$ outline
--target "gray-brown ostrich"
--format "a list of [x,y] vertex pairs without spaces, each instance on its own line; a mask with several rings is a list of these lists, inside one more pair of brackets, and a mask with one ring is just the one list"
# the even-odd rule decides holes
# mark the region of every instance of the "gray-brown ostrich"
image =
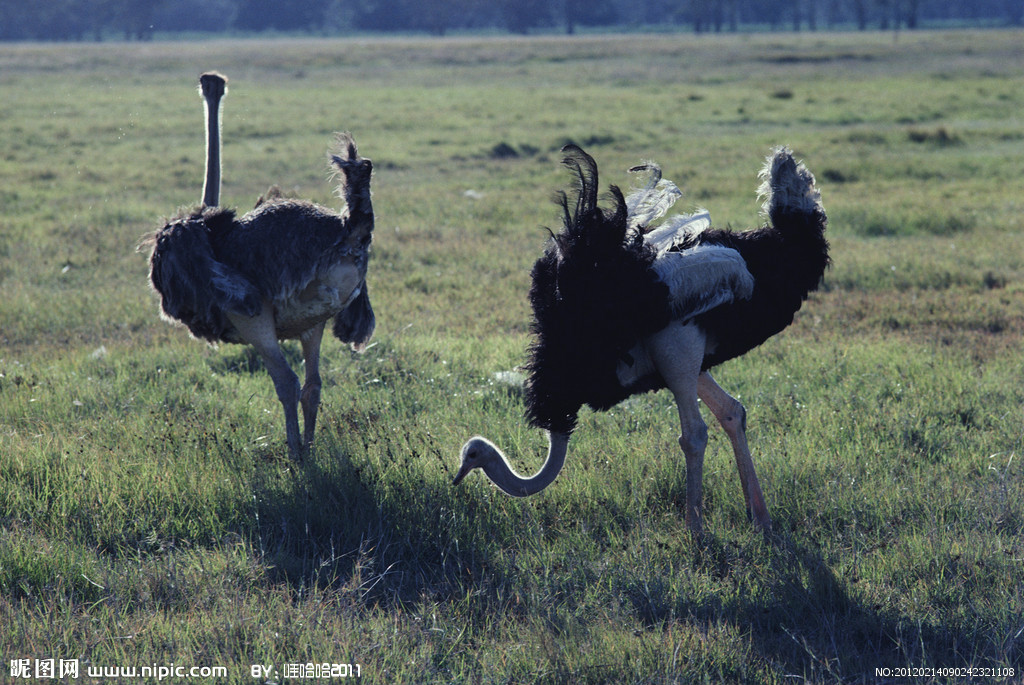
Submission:
[[498,447],[482,437],[474,437],[463,447],[456,485],[474,468],[480,468],[498,488],[513,496],[527,496],[545,489],[560,473],[582,404],[603,411],[632,394],[668,387],[676,400],[681,427],[679,443],[686,460],[686,520],[693,533],[702,532],[702,468],[708,433],[697,402],[700,397],[721,425],[731,442],[749,515],[760,529],[770,531],[771,521],[746,440],[746,413],[742,404],[717,385],[708,370],[755,347],[790,324],[808,293],[816,288],[829,262],[825,215],[813,175],[784,148],[774,151],[761,174],[766,225],[746,232],[710,229],[707,215],[678,217],[653,230],[648,225],[670,207],[680,193],[653,164],[644,166],[654,177],[647,187],[625,198],[616,186],[610,187],[614,207],[604,211],[597,206],[598,172],[594,160],[581,149],[567,145],[564,162],[579,178],[575,203],[561,194],[565,225],[533,267],[530,297],[535,319],[525,395],[528,422],[549,432],[549,453],[538,473],[526,479],[516,474]]
[[[288,452],[295,458],[312,444],[321,390],[319,359],[322,336],[327,320],[333,317],[333,333],[360,352],[372,336],[376,322],[365,283],[374,220],[370,189],[372,163],[360,156],[350,134],[338,134],[330,159],[342,179],[337,191],[347,205],[341,214],[310,202],[274,197],[261,201],[254,210],[238,218],[233,210],[218,207],[220,179],[219,101],[226,92],[226,78],[213,72],[201,75],[200,84],[206,107],[207,166],[202,207],[179,213],[143,242],[151,247],[150,280],[161,299],[162,317],[184,324],[194,337],[211,342],[251,343],[266,365],[285,413]],[[305,381],[302,387],[286,361],[278,340],[299,339],[305,363]],[[302,403],[304,431],[300,440],[297,407]]]

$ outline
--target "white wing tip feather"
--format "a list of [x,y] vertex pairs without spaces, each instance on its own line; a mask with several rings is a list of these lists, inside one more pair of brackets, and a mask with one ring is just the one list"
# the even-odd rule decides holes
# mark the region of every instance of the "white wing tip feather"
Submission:
[[711,224],[709,212],[702,207],[690,214],[676,214],[668,218],[657,228],[649,228],[653,223],[664,218],[668,212],[683,195],[678,186],[670,180],[663,178],[660,166],[651,160],[631,168],[629,172],[637,174],[648,174],[642,186],[635,186],[626,198],[627,219],[630,229],[645,232],[644,241],[653,247],[659,256],[693,236],[709,228]]

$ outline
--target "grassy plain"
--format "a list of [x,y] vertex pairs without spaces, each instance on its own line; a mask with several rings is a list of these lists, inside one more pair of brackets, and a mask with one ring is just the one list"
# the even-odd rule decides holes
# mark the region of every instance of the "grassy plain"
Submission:
[[[5,677],[11,659],[79,659],[83,681],[90,666],[226,666],[233,682],[250,682],[251,664],[273,665],[279,683],[289,662],[359,663],[364,681],[375,683],[694,683],[960,682],[937,668],[986,668],[974,682],[1000,682],[1024,670],[1024,353],[1024,117],[1024,44],[1020,31],[906,34],[257,41],[129,45],[0,45],[0,651]],[[834,266],[789,330],[715,374],[748,407],[752,445],[777,530],[766,542],[748,525],[727,442],[713,425],[705,473],[708,539],[694,542],[683,526],[684,473],[671,398],[664,393],[639,396],[602,415],[584,411],[563,476],[543,494],[521,502],[502,496],[477,476],[450,488],[461,441],[482,432],[510,451],[522,473],[539,467],[544,436],[524,425],[518,389],[500,380],[525,359],[529,270],[558,214],[548,198],[566,181],[556,150],[572,139],[597,157],[605,183],[629,184],[625,168],[652,158],[688,193],[681,205],[706,205],[719,225],[754,226],[756,173],[771,144],[786,143],[817,173],[829,214]],[[212,349],[159,320],[136,241],[177,208],[200,199],[203,149],[198,73],[215,67],[232,78],[224,116],[225,203],[245,209],[270,185],[332,205],[324,155],[332,130],[350,129],[375,167],[376,238],[369,279],[379,322],[375,345],[362,357],[327,341],[322,417],[314,454],[299,466],[285,459],[283,420],[269,378],[251,352],[235,345]]]

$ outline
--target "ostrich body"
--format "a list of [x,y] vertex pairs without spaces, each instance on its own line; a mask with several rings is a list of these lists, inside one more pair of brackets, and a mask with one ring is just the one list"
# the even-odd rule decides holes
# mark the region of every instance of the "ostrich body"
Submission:
[[760,529],[770,531],[771,521],[746,440],[746,410],[714,381],[708,369],[751,350],[788,326],[810,291],[816,289],[830,260],[824,233],[827,221],[813,175],[784,148],[774,151],[761,174],[766,225],[746,232],[712,229],[707,214],[672,218],[655,229],[649,223],[663,215],[681,193],[653,164],[632,169],[651,172],[649,185],[626,198],[617,187],[610,188],[615,207],[604,211],[597,206],[598,173],[594,159],[575,146],[566,146],[564,163],[580,177],[574,205],[563,193],[564,227],[533,267],[530,297],[535,318],[525,394],[528,423],[548,431],[549,455],[540,470],[529,478],[516,474],[499,448],[478,435],[464,445],[456,485],[474,468],[480,468],[496,486],[511,496],[527,496],[545,489],[560,473],[582,404],[604,411],[632,394],[668,387],[675,397],[681,426],[679,444],[686,460],[687,522],[694,534],[702,532],[702,470],[708,430],[699,410],[698,397],[708,408],[730,438],[749,515]]
[[[178,214],[145,241],[151,246],[150,280],[161,299],[162,317],[185,325],[194,337],[208,341],[250,344],[258,351],[270,374],[285,415],[288,451],[294,458],[312,444],[320,396],[319,353],[326,322],[333,317],[333,333],[360,352],[373,334],[375,320],[366,285],[366,272],[374,221],[370,192],[371,161],[360,157],[350,134],[339,134],[330,159],[342,180],[337,191],[347,206],[341,214],[310,202],[270,197],[241,217],[219,205],[220,167],[219,110],[227,79],[214,72],[201,76],[201,88],[207,111],[207,164],[202,207]],[[305,363],[305,381],[302,386],[283,355],[278,340],[299,339]],[[302,404],[305,431],[300,439],[297,407]]]

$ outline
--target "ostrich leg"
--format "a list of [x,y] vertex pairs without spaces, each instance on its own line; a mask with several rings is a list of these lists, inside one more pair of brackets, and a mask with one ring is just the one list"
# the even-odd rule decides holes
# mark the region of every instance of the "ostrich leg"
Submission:
[[303,409],[303,450],[311,448],[313,441],[322,385],[319,370],[320,347],[325,326],[325,321],[304,332],[300,338],[305,364],[305,381],[301,391],[300,403]]
[[696,326],[675,322],[646,339],[646,345],[657,370],[674,396],[677,406],[681,428],[679,443],[686,461],[686,502],[685,519],[692,533],[698,537],[703,532],[702,500],[702,481],[703,463],[708,433],[706,424],[702,419],[698,403],[698,378],[706,344],[704,336]]
[[298,420],[298,406],[300,399],[300,387],[298,378],[289,366],[278,343],[272,309],[268,303],[264,302],[261,313],[254,317],[229,312],[228,317],[243,339],[257,350],[263,360],[274,383],[278,398],[283,407],[286,423],[287,442],[290,455],[297,459],[301,454],[301,447]]
[[746,424],[746,413],[743,405],[719,386],[706,370],[698,378],[697,390],[700,398],[714,415],[731,441],[748,512],[757,527],[767,533],[771,530],[771,521],[745,436]]

